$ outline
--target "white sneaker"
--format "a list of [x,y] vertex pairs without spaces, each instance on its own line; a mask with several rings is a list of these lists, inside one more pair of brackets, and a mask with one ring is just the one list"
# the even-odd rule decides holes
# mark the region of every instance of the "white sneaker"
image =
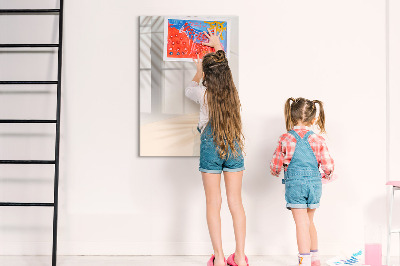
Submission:
[[311,266],[311,255],[302,255],[298,254],[298,264],[294,265],[291,266]]
[[321,266],[321,263],[319,257],[318,252],[311,252],[311,265],[314,266]]

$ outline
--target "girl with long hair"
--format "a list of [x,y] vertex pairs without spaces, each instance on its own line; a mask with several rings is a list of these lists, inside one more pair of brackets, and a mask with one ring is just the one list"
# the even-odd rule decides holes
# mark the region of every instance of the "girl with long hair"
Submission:
[[[210,42],[202,44],[215,48],[215,52],[207,54],[203,57],[202,61],[198,58],[196,62],[197,71],[192,81],[185,91],[186,96],[200,105],[200,116],[198,129],[201,134],[200,159],[199,169],[201,173],[206,197],[206,215],[209,232],[214,252],[207,264],[209,266],[220,266],[229,265],[248,266],[248,260],[244,253],[246,229],[246,219],[241,197],[242,181],[244,166],[242,125],[240,112],[241,106],[228,61],[219,41],[220,35],[217,30],[211,31],[209,28],[206,34]],[[224,175],[228,205],[232,216],[236,243],[235,252],[225,259],[222,246],[220,209],[222,200],[220,186],[222,171]]]

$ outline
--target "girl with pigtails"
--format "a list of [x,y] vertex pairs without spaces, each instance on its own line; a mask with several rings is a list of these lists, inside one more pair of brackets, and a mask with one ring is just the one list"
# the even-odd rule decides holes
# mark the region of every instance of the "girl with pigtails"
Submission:
[[[318,100],[310,100],[302,98],[288,98],[285,104],[285,119],[287,132],[280,137],[270,165],[271,174],[278,177],[283,167],[284,173],[285,195],[287,209],[291,210],[296,226],[296,231],[298,250],[298,266],[320,266],[320,261],[318,255],[318,245],[317,232],[313,220],[314,215],[316,210],[319,206],[322,189],[322,184],[321,179],[331,179],[334,168],[334,162],[329,153],[327,146],[323,137],[314,133],[310,127],[316,123],[322,133],[325,132],[325,116],[322,102]],[[317,104],[319,107],[319,112],[317,120]]]

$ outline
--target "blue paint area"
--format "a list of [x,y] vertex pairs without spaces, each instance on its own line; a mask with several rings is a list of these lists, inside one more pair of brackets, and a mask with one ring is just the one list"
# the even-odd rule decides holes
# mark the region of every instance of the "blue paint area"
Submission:
[[[168,23],[170,27],[175,28],[179,30],[184,30],[184,28],[188,26],[192,29],[194,30],[192,31],[185,30],[186,35],[195,43],[198,43],[207,42],[207,36],[204,41],[198,38],[198,37],[203,35],[204,31],[208,33],[206,28],[210,28],[210,24],[203,22],[205,21],[199,20],[194,20],[174,19],[168,19]],[[223,46],[225,50],[227,46],[227,22],[225,21],[217,21],[223,23],[222,26],[226,29],[221,33],[222,38],[220,39],[222,46]],[[207,20],[207,22],[215,22],[212,20]]]

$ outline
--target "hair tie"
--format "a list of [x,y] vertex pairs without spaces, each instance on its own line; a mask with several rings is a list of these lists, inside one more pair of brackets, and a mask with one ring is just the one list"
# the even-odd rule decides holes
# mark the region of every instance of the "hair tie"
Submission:
[[211,68],[212,68],[223,65],[227,65],[227,63],[225,62],[222,62],[214,64],[211,66],[208,67]]

